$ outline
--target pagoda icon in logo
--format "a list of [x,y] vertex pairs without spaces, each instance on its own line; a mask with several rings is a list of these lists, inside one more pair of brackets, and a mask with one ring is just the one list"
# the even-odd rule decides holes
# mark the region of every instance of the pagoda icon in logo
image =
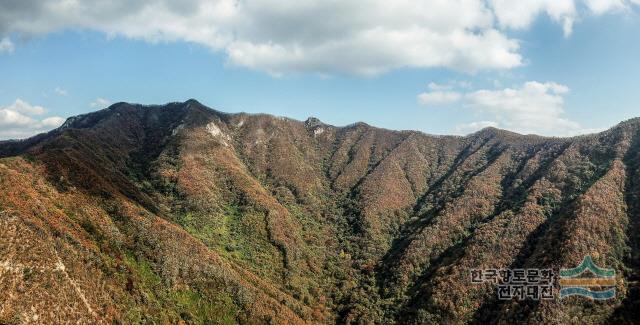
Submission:
[[615,270],[598,267],[593,261],[592,257],[587,255],[577,267],[569,269],[561,269],[559,274],[560,276],[559,282],[560,286],[560,299],[571,296],[582,296],[597,300],[605,300],[615,297],[616,287]]

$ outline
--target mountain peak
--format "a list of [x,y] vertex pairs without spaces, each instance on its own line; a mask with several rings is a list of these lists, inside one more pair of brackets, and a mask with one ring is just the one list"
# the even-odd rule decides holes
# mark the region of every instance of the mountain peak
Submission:
[[315,117],[308,117],[304,122],[306,127],[309,128],[314,128],[318,126],[323,126],[324,124],[321,120]]
[[185,105],[194,105],[205,106],[197,100],[192,98],[184,102]]

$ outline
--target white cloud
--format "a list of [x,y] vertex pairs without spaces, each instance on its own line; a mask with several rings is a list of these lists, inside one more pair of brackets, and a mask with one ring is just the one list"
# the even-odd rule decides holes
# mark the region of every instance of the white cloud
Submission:
[[[586,4],[591,11],[597,14],[602,14],[611,11],[619,10],[624,9],[628,7],[628,3],[623,0],[586,0]],[[638,3],[638,1],[631,0],[631,3]]]
[[[622,11],[631,7],[632,4],[640,4],[639,0],[521,0],[517,1],[507,0],[489,0],[490,4],[492,8],[500,26],[504,28],[523,29],[527,29],[540,14],[545,14],[555,21],[562,24],[565,37],[570,36],[573,30],[574,23],[580,19],[581,15],[588,14],[600,15],[614,11]],[[581,6],[587,7],[586,13],[579,10]]]
[[39,115],[43,114],[46,110],[42,107],[37,105],[32,105],[18,98],[18,99],[15,100],[13,104],[9,105],[6,109],[16,112],[25,114],[30,115]]
[[65,122],[65,119],[61,117],[53,116],[55,117],[51,117],[43,119],[40,123],[43,127],[46,127],[55,128],[61,125]]
[[12,53],[14,50],[14,45],[12,41],[7,37],[5,37],[0,40],[0,53]]
[[574,0],[522,0],[518,1],[504,0],[490,0],[491,4],[500,26],[517,29],[523,29],[528,28],[537,16],[542,13],[545,13],[555,21],[562,23],[565,36],[569,36],[572,31],[573,23],[576,18],[576,9]]
[[101,109],[111,105],[112,102],[109,100],[102,98],[97,98],[97,99],[90,103],[89,106],[92,108],[99,108]]
[[572,134],[580,130],[580,125],[576,122],[564,118],[564,102],[563,95],[569,91],[568,87],[552,82],[542,83],[534,81],[530,81],[517,88],[508,88],[496,90],[479,90],[466,94],[465,100],[468,105],[478,112],[492,116],[494,120],[498,122],[501,127],[523,133],[533,133],[549,135],[553,134],[560,135]]
[[458,91],[453,91],[456,89],[470,89],[472,84],[466,81],[451,80],[446,83],[437,83],[431,82],[427,85],[428,91],[421,93],[417,96],[418,101],[421,105],[430,106],[437,106],[451,104],[457,102],[462,98],[462,94]]
[[65,89],[58,87],[57,86],[54,90],[55,93],[61,96],[65,96],[68,95],[67,89],[66,91]]
[[[460,102],[460,106],[472,110],[476,116],[483,118],[482,120],[456,126],[454,131],[459,134],[464,134],[475,131],[488,126],[497,127],[525,134],[532,134],[563,136],[590,133],[598,129],[585,129],[578,123],[569,119],[565,116],[564,103],[564,96],[570,91],[567,86],[552,82],[545,82],[529,81],[518,87],[497,89],[485,89],[463,92],[459,92],[455,89],[446,91],[434,91],[420,94],[419,99],[422,103],[435,105],[445,103]],[[449,97],[444,94],[456,94]]]
[[467,134],[489,127],[493,127],[497,128],[499,125],[497,122],[493,121],[478,121],[469,123],[457,125],[454,132],[457,134]]
[[43,34],[65,29],[88,29],[100,31],[112,36],[117,35],[154,42],[182,41],[201,44],[215,51],[224,51],[230,64],[269,72],[275,75],[294,73],[340,74],[345,73],[371,75],[402,67],[417,68],[442,67],[471,72],[480,70],[512,68],[522,64],[518,41],[509,38],[495,28],[493,13],[483,0],[386,1],[382,0],[363,0],[341,1],[258,0],[250,1],[226,0],[208,1],[202,0],[90,1],[27,1],[0,2],[0,35],[11,33],[33,35]]
[[431,90],[437,91],[442,90],[448,90],[452,88],[453,87],[449,84],[440,84],[432,82],[431,81],[428,85],[428,88]]
[[449,104],[456,102],[461,99],[461,94],[457,92],[451,91],[445,91],[435,90],[437,91],[425,92],[418,95],[418,100],[420,104],[430,106],[436,106],[440,105]]
[[24,138],[53,129],[59,126],[64,122],[63,118],[55,116],[45,118],[41,120],[32,117],[35,115],[42,115],[46,110],[40,106],[30,104],[20,99],[16,99],[14,103],[8,106],[0,108],[0,139],[7,139]]
[[[168,42],[183,41],[197,44],[225,53],[230,64],[265,71],[275,75],[294,73],[317,73],[322,75],[344,73],[371,75],[399,68],[422,68],[441,67],[468,72],[491,69],[507,69],[523,65],[519,43],[505,34],[504,29],[527,29],[539,15],[546,15],[563,26],[566,37],[571,34],[574,23],[587,14],[597,15],[629,7],[638,0],[442,0],[419,1],[351,0],[146,0],[136,1],[114,0],[80,1],[24,0],[0,2],[0,35],[39,35],[66,29],[87,29],[99,31],[111,36],[121,36],[153,42]],[[6,37],[1,43],[13,50],[12,42]]]
[[0,111],[0,126],[25,126],[31,124],[35,122],[35,120],[31,118],[13,110],[6,108],[2,108]]
[[431,82],[427,85],[428,89],[435,91],[450,90],[454,88],[471,88],[471,83],[467,81],[452,80],[444,84],[440,84],[432,82]]

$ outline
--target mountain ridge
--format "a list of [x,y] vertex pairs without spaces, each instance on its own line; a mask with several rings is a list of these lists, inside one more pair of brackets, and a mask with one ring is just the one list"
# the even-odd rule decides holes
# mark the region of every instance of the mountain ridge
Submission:
[[235,115],[250,115],[267,116],[275,118],[285,118],[304,123],[310,120],[316,120],[323,125],[338,128],[344,128],[358,125],[362,125],[390,131],[403,132],[417,132],[427,136],[438,137],[470,137],[477,133],[505,133],[523,137],[532,136],[544,138],[572,138],[602,133],[624,124],[640,123],[640,117],[631,118],[621,122],[605,130],[597,132],[571,136],[547,136],[535,134],[524,134],[504,129],[489,126],[470,133],[466,135],[442,134],[433,134],[418,130],[406,129],[401,130],[378,127],[359,121],[343,126],[338,126],[327,124],[316,117],[310,116],[304,121],[297,120],[289,117],[272,115],[265,113],[249,113],[245,112],[229,113],[217,110],[207,106],[194,99],[189,99],[183,102],[176,101],[163,104],[144,104],[124,102],[116,102],[101,110],[81,114],[67,118],[61,126],[52,130],[26,138],[20,139],[12,139],[0,140],[0,144],[27,142],[44,135],[62,130],[70,126],[75,120],[94,115],[99,115],[99,112],[115,109],[124,105],[135,107],[148,108],[161,108],[170,105],[197,105],[217,113],[230,116]]

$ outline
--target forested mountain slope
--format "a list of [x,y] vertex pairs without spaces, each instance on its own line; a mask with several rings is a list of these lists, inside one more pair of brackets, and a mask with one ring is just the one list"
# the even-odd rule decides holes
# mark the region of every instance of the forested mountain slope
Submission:
[[[119,102],[104,110],[71,118],[57,130],[26,140],[0,142],[0,276],[0,323],[59,323],[68,320],[103,323],[179,323],[327,323],[471,323],[556,322],[631,323],[640,319],[637,283],[640,273],[640,119],[629,120],[599,134],[568,138],[526,136],[491,128],[464,137],[427,135],[419,132],[384,130],[360,123],[338,128],[311,118],[304,122],[269,115],[225,114],[191,101],[150,107]],[[587,254],[598,264],[617,270],[617,298],[602,303],[579,297],[539,301],[497,300],[495,286],[470,284],[470,268],[558,268],[577,266]]]

